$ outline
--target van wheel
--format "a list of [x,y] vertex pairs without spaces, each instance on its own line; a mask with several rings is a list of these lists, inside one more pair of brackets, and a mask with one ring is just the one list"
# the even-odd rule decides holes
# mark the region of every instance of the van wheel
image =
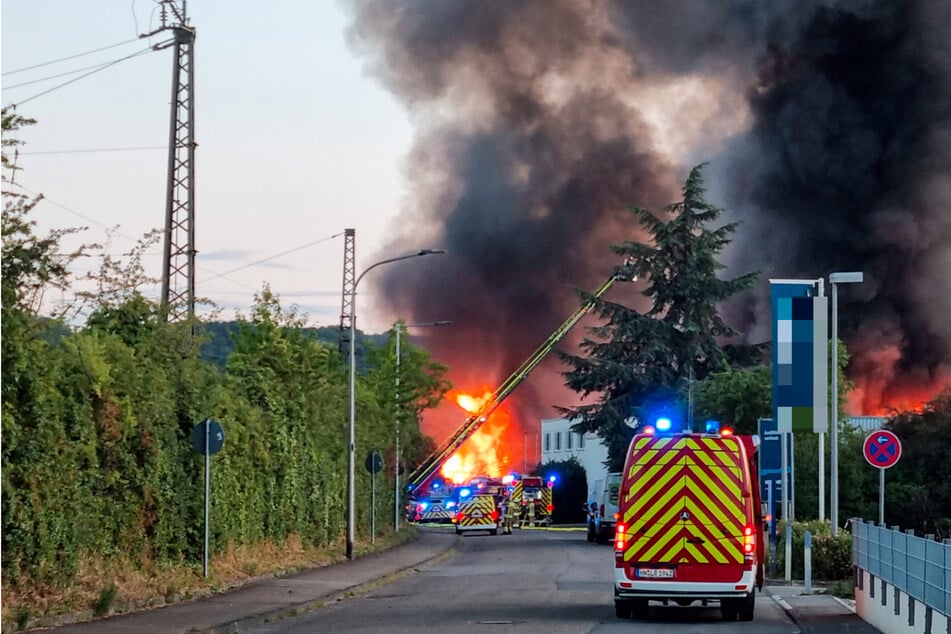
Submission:
[[458,528],[455,529],[455,534],[457,535],[461,535],[462,533],[462,531]]
[[751,591],[747,596],[739,602],[738,609],[738,617],[740,621],[753,621],[754,617],[755,603],[755,591]]
[[603,545],[608,543],[608,537],[606,533],[602,530],[598,530],[596,534],[596,543]]
[[628,600],[621,600],[615,599],[615,610],[616,618],[621,619],[631,619],[633,611],[631,602]]
[[727,621],[731,622],[737,620],[738,612],[738,608],[737,601],[733,599],[722,599],[720,606],[721,617],[723,621]]

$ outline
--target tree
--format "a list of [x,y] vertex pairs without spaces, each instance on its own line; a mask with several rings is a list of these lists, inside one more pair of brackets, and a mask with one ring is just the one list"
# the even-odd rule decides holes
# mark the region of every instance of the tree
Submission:
[[771,417],[771,368],[767,365],[746,369],[734,369],[726,364],[721,371],[712,373],[697,385],[695,392],[697,418],[701,420],[713,419],[732,427],[737,434],[757,434],[758,419]]
[[653,303],[645,314],[600,298],[594,306],[606,324],[591,328],[581,347],[586,356],[557,353],[572,369],[565,374],[568,387],[584,396],[600,394],[598,402],[560,410],[570,418],[579,418],[575,431],[596,431],[608,446],[610,469],[621,467],[631,430],[625,421],[637,420],[642,424],[660,413],[676,417],[686,425],[689,413],[687,403],[694,384],[722,365],[725,355],[720,343],[737,334],[718,314],[718,305],[735,294],[751,287],[759,273],[750,273],[731,280],[720,280],[716,273],[725,267],[716,259],[737,227],[736,222],[709,229],[723,211],[706,200],[702,177],[703,164],[692,169],[683,186],[683,199],[664,208],[665,221],[650,211],[634,206],[631,210],[650,242],[627,241],[610,249],[626,259],[634,273],[650,282],[643,292]]
[[[401,340],[399,374],[400,382],[399,399],[397,403],[395,386],[396,374],[395,327],[390,333],[385,346],[368,346],[368,365],[370,369],[368,379],[374,383],[376,393],[393,395],[391,402],[394,424],[399,414],[401,457],[407,471],[411,471],[430,455],[436,447],[432,439],[422,434],[418,426],[424,410],[435,408],[452,386],[445,377],[449,367],[432,359],[426,350],[413,344],[408,336],[402,335]],[[390,437],[395,439],[395,428]]]
[[552,515],[552,522],[557,524],[585,522],[586,512],[584,508],[588,495],[588,489],[587,476],[584,468],[578,461],[576,457],[572,457],[567,460],[561,461],[551,461],[538,465],[531,471],[531,475],[540,476],[547,480],[552,476],[556,477],[551,490],[554,509]]

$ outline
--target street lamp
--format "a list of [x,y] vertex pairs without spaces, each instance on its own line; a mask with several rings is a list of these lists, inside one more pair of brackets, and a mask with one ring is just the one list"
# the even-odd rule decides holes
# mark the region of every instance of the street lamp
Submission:
[[832,392],[831,396],[832,406],[831,453],[831,501],[830,517],[833,536],[838,534],[838,511],[839,507],[838,484],[838,333],[837,284],[844,283],[863,283],[863,272],[834,272],[829,274],[832,297],[832,345],[831,364]]
[[446,250],[438,249],[421,249],[407,254],[378,261],[367,268],[357,277],[352,289],[350,298],[351,312],[349,351],[350,360],[349,394],[349,434],[348,457],[348,490],[347,513],[346,558],[352,560],[355,526],[355,384],[356,366],[355,353],[356,291],[360,281],[370,271],[379,266],[407,259],[434,254],[444,254]]
[[394,498],[394,530],[399,531],[400,499],[400,485],[399,481],[400,451],[399,445],[400,433],[400,417],[401,409],[399,400],[400,376],[400,362],[401,358],[400,347],[400,336],[402,328],[454,325],[452,321],[440,320],[441,321],[423,322],[404,325],[397,320],[395,327],[396,379],[395,377],[396,395],[395,438],[395,446],[394,475],[395,479]]

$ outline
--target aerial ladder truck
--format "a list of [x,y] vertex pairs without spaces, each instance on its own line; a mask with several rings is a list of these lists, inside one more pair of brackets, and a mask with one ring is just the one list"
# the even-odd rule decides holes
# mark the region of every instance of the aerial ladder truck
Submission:
[[632,281],[637,279],[630,261],[626,260],[624,264],[615,267],[612,275],[533,352],[494,392],[478,411],[471,416],[440,446],[411,473],[407,480],[407,491],[411,493],[426,490],[443,465],[487,420],[490,416],[512,392],[541,362],[554,347],[617,281]]

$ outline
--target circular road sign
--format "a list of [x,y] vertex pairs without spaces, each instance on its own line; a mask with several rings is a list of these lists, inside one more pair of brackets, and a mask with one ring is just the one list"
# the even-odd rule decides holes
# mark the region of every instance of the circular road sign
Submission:
[[872,466],[880,468],[888,468],[896,464],[900,457],[901,453],[901,444],[897,436],[892,432],[885,430],[879,430],[868,435],[864,442],[863,451],[865,458]]
[[[217,421],[210,419],[206,419],[194,427],[192,433],[193,450],[204,456],[207,448],[207,455],[215,454],[220,451],[223,445],[224,439],[224,432],[222,427]],[[208,441],[206,449],[206,436]]]
[[375,452],[368,453],[365,462],[366,470],[371,473],[379,473],[383,468],[383,459],[381,453]]

